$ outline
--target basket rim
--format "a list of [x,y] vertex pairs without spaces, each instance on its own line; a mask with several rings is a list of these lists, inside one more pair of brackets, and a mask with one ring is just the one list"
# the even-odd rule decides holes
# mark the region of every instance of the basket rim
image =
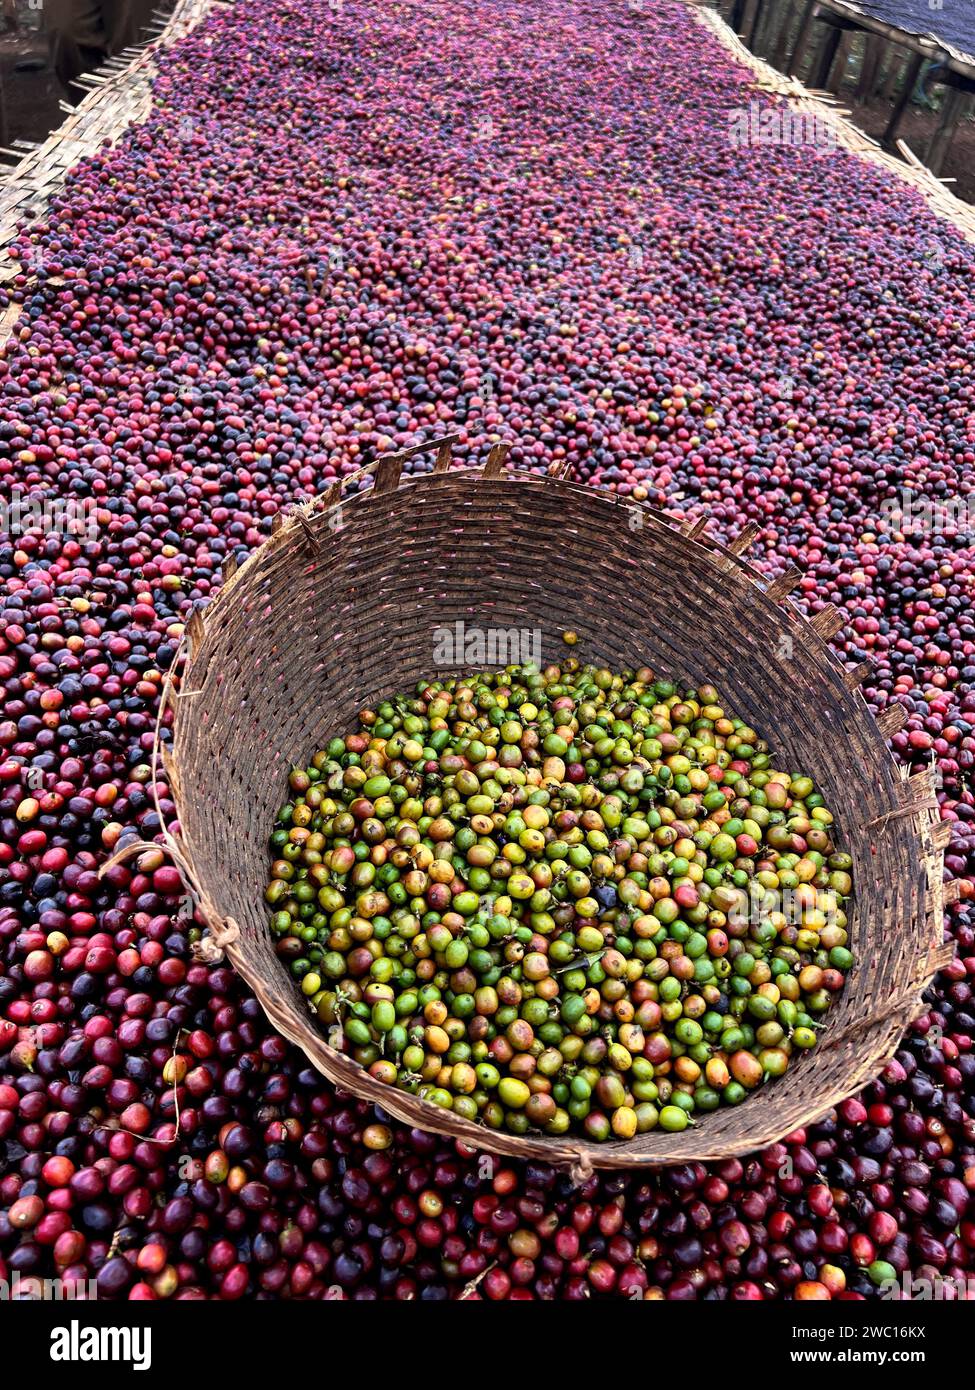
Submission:
[[[231,611],[243,590],[280,551],[318,549],[329,536],[328,517],[335,509],[373,508],[383,496],[405,488],[549,488],[554,496],[585,498],[587,507],[638,510],[650,536],[658,526],[723,574],[731,567],[751,586],[760,602],[802,626],[804,639],[811,639],[817,665],[827,667],[869,745],[873,765],[886,771],[895,795],[882,821],[909,816],[915,858],[926,874],[923,900],[911,918],[926,923],[927,952],[916,956],[911,986],[887,1010],[843,1029],[842,1038],[862,1027],[885,1028],[872,1076],[887,1062],[931,978],[953,956],[953,944],[942,944],[942,911],[949,898],[942,883],[945,834],[939,830],[932,773],[926,770],[907,777],[884,740],[898,728],[900,705],[892,705],[877,722],[859,687],[870,671],[869,662],[849,670],[829,645],[837,611],[831,604],[809,619],[788,595],[801,576],[794,567],[771,579],[751,568],[744,555],[760,529],[749,523],[728,545],[706,534],[706,517],[677,526],[663,510],[561,477],[526,471],[504,471],[496,449],[485,466],[438,468],[431,472],[403,474],[404,455],[386,455],[346,479],[338,479],[328,492],[278,515],[270,537],[238,567],[232,562],[225,568],[225,584],[203,613],[196,609],[173,667],[183,658],[183,681],[190,695],[205,686],[210,659],[219,640],[223,615]],[[716,1160],[755,1149],[746,1136],[733,1144],[708,1145],[705,1134],[688,1148],[688,1131],[667,1138],[683,1141],[672,1155],[638,1153],[643,1136],[597,1144],[580,1136],[524,1137],[463,1120],[425,1100],[377,1081],[355,1060],[330,1048],[310,1014],[306,1020],[283,968],[280,979],[293,998],[281,1001],[252,964],[236,935],[237,923],[225,917],[207,890],[181,818],[179,849],[184,873],[195,894],[217,950],[222,949],[258,999],[271,1024],[297,1046],[332,1083],[380,1106],[386,1113],[406,1123],[452,1136],[476,1149],[582,1168],[653,1167],[693,1160]],[[178,743],[182,701],[174,700],[171,754],[159,745],[179,817],[182,803]],[[867,1075],[811,1108],[803,1123],[813,1123],[847,1095],[867,1083]],[[375,485],[344,498],[344,485],[375,471]]]

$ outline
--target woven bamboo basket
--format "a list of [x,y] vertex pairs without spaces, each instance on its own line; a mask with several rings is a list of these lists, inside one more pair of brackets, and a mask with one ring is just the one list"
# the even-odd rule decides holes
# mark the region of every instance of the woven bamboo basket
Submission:
[[[787,596],[799,573],[765,581],[741,558],[756,533],[750,526],[727,548],[707,537],[700,522],[678,530],[660,514],[559,478],[504,472],[504,446],[496,446],[483,469],[453,469],[448,438],[431,472],[404,476],[404,453],[376,461],[373,487],[346,497],[340,482],[320,499],[283,517],[274,535],[226,578],[218,598],[189,624],[182,676],[171,683],[172,744],[161,751],[179,817],[178,835],[167,837],[209,931],[201,943],[205,957],[227,956],[255,993],[273,1026],[301,1048],[327,1079],[412,1125],[452,1135],[479,1149],[573,1166],[581,1172],[720,1158],[757,1149],[812,1121],[875,1076],[894,1050],[931,977],[952,955],[942,943],[942,861],[948,827],[938,823],[932,775],[901,776],[883,740],[899,727],[899,706],[875,723],[858,688],[870,666],[846,670],[826,646],[842,620],[831,606],[807,621]],[[814,1051],[739,1107],[714,1111],[680,1134],[653,1133],[599,1145],[578,1137],[517,1136],[488,1129],[384,1084],[328,1045],[315,1016],[274,952],[263,895],[269,865],[268,836],[293,763],[303,764],[325,738],[353,727],[357,710],[432,673],[432,630],[460,622],[481,627],[541,629],[543,662],[564,658],[563,630],[578,631],[577,657],[616,666],[642,666],[691,683],[708,679],[792,766],[812,774],[837,817],[842,843],[853,856],[855,893],[850,930],[855,964]]]

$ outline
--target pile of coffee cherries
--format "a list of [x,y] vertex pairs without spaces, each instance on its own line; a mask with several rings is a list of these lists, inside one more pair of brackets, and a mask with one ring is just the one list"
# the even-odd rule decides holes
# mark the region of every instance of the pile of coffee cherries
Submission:
[[816,1029],[852,965],[844,906],[852,888],[850,857],[833,844],[832,815],[808,775],[779,770],[757,732],[725,711],[713,686],[684,690],[644,669],[616,674],[568,659],[543,671],[532,665],[427,683],[360,713],[360,731],[334,739],[289,779],[292,794],[270,839],[274,860],[266,893],[277,950],[332,1037],[375,1077],[492,1128],[560,1135],[574,1128],[596,1141],[685,1128],[695,1115],[739,1102],[816,1043]]

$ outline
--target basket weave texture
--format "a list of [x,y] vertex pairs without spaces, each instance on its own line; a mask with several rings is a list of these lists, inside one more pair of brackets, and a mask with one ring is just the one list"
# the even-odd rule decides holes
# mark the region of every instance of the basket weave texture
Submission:
[[[484,469],[449,469],[449,443],[432,473],[403,477],[403,455],[379,461],[373,488],[343,499],[341,486],[285,518],[273,536],[229,576],[215,602],[190,624],[184,670],[175,696],[171,751],[162,750],[179,817],[178,854],[204,920],[277,1029],[300,1047],[325,1077],[408,1123],[455,1136],[480,1149],[579,1167],[627,1168],[725,1157],[757,1149],[816,1119],[879,1073],[920,1004],[920,994],[952,953],[942,942],[942,861],[948,827],[939,824],[932,775],[902,776],[883,740],[898,727],[896,708],[876,723],[857,687],[870,668],[846,670],[826,645],[841,620],[833,607],[807,621],[786,595],[799,577],[793,570],[768,584],[743,562],[752,527],[726,548],[703,535],[701,523],[678,530],[661,515],[561,479],[502,472],[503,458],[493,456]],[[263,896],[269,865],[268,835],[286,791],[286,774],[334,734],[354,728],[357,711],[434,673],[432,629],[460,621],[472,628],[541,628],[543,662],[565,658],[564,629],[580,634],[574,655],[615,668],[642,666],[692,684],[708,680],[790,766],[811,774],[836,816],[840,841],[853,857],[854,897],[849,931],[855,963],[814,1051],[737,1107],[714,1111],[680,1134],[656,1132],[600,1145],[575,1136],[517,1136],[488,1129],[382,1083],[332,1048],[273,948]]]

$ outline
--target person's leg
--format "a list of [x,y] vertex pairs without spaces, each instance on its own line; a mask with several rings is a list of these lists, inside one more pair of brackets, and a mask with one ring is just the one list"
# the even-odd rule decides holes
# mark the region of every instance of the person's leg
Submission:
[[136,41],[137,35],[132,0],[102,0],[99,5],[106,52],[110,55],[115,54]]
[[101,65],[107,55],[104,30],[99,0],[55,0],[45,11],[52,43],[52,62],[60,82],[76,101],[85,91],[74,83],[80,75]]

